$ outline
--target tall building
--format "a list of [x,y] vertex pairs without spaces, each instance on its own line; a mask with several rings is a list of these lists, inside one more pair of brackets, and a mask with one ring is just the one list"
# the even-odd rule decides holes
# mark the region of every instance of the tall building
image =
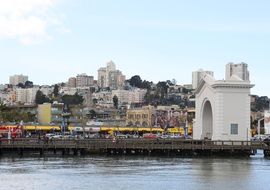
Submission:
[[18,83],[23,83],[24,84],[27,80],[28,82],[28,76],[22,75],[23,74],[19,75],[14,75],[9,77],[9,84],[14,85],[14,86],[20,84]]
[[92,86],[94,85],[94,77],[92,76],[88,76],[88,75],[84,73],[82,74],[77,75],[76,80],[76,85],[77,87]]
[[112,89],[118,89],[122,87],[124,85],[125,77],[120,70],[116,70],[116,66],[114,62],[110,61],[111,62],[108,62],[106,67],[101,67],[98,71],[98,86],[102,88],[110,87]]
[[99,69],[98,72],[98,86],[102,88],[105,88],[106,86],[106,79],[107,81],[106,73],[107,69],[104,67],[103,67]]
[[36,92],[37,94],[38,88],[30,88],[26,89],[18,88],[16,90],[16,102],[22,103],[25,104],[34,104],[35,102]]
[[233,75],[238,77],[242,80],[245,81],[249,81],[249,75],[248,66],[247,64],[242,62],[243,63],[236,64],[232,63],[228,63],[226,66],[226,71],[225,76],[226,80],[230,80],[234,79],[232,77]]
[[114,70],[116,71],[110,71],[108,74],[108,87],[110,87],[112,89],[118,89],[124,86],[125,78],[124,74],[123,76],[122,73],[122,72],[118,70]]
[[192,88],[195,89],[196,89],[200,81],[205,73],[210,75],[212,76],[215,74],[211,71],[205,71],[201,69],[200,69],[197,71],[192,72]]
[[77,87],[76,86],[76,77],[71,77],[70,79],[69,77],[68,83],[68,87],[73,88]]
[[116,70],[116,66],[114,62],[113,61],[109,61],[107,64],[107,68],[106,66],[107,71],[115,71]]

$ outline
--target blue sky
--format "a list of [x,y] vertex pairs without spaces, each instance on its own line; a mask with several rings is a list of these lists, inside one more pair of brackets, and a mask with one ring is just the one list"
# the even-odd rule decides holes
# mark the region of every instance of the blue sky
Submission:
[[58,82],[67,81],[69,77],[82,73],[97,76],[97,69],[112,59],[116,64],[118,69],[122,71],[128,78],[138,73],[142,78],[156,82],[175,78],[179,84],[191,83],[192,72],[201,68],[214,71],[215,79],[224,79],[225,65],[229,62],[239,63],[244,62],[248,64],[252,82],[256,85],[252,90],[253,94],[270,96],[270,89],[267,84],[270,79],[268,66],[270,62],[270,1],[264,0],[187,0],[63,0],[0,0],[0,56],[1,68],[0,83],[7,83],[9,75],[18,74],[29,75],[29,79],[36,84],[52,84]]

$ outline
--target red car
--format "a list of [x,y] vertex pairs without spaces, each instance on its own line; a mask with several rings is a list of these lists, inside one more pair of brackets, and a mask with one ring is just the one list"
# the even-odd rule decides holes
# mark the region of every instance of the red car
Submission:
[[157,134],[147,133],[145,134],[143,134],[143,138],[154,139],[158,138],[158,135]]

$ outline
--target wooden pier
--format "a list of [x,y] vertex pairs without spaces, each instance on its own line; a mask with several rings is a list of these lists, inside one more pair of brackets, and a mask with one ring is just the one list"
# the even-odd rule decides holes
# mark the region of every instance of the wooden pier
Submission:
[[11,154],[17,154],[22,155],[30,153],[31,154],[48,155],[52,154],[73,155],[96,154],[123,155],[145,155],[188,156],[242,156],[248,156],[256,154],[257,150],[263,150],[265,156],[270,156],[270,148],[269,143],[258,141],[220,141],[198,140],[172,139],[143,139],[138,139],[89,139],[79,140],[75,139],[67,140],[62,139],[56,140],[50,140],[28,139],[1,140],[0,145],[0,155]]

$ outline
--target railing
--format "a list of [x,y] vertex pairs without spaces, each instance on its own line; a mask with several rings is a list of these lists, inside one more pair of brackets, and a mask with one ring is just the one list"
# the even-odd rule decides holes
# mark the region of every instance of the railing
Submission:
[[20,139],[9,140],[5,139],[1,139],[0,144],[0,148],[24,148],[28,149],[43,148],[47,148],[60,149],[65,148],[96,149],[151,149],[170,149],[175,150],[179,149],[186,150],[227,150],[231,149],[238,150],[253,150],[257,149],[270,150],[269,144],[261,141],[220,141],[198,140],[170,139],[119,139],[115,140],[111,139],[85,139],[81,140],[77,139],[62,139],[46,140],[34,138],[24,138]]

